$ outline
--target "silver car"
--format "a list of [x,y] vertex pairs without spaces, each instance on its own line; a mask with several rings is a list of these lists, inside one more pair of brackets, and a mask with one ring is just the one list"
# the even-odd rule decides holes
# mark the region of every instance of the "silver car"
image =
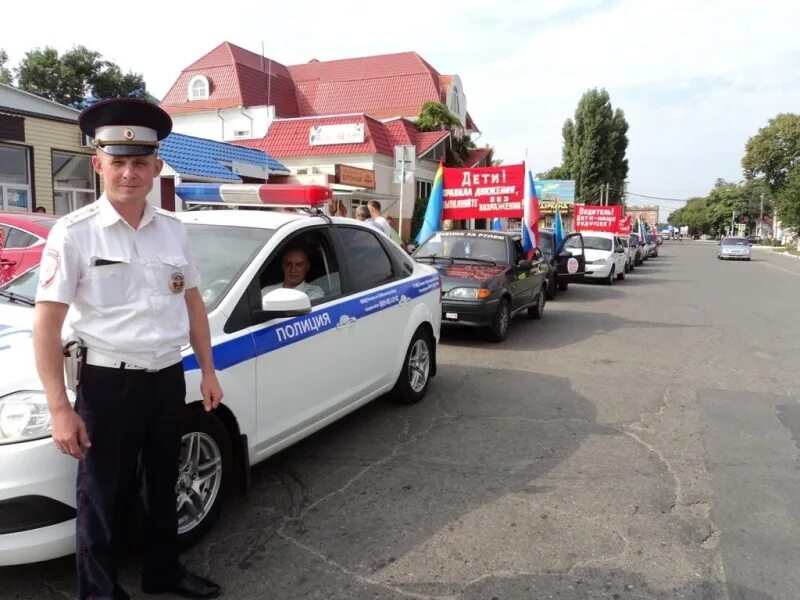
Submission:
[[750,246],[747,239],[742,237],[725,237],[720,242],[718,247],[717,258],[722,259],[750,260],[751,256]]

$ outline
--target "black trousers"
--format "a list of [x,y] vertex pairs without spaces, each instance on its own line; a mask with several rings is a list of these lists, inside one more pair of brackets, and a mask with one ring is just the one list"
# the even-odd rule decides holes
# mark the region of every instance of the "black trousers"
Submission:
[[116,559],[126,550],[126,534],[140,507],[142,516],[141,531],[143,547],[142,581],[151,586],[167,585],[177,581],[183,573],[178,557],[177,537],[176,486],[185,401],[185,384],[182,362],[157,372],[118,369],[83,365],[77,396],[76,409],[85,422],[91,445],[79,466],[77,481],[77,573],[80,598],[103,599],[126,599],[127,595],[117,583]]

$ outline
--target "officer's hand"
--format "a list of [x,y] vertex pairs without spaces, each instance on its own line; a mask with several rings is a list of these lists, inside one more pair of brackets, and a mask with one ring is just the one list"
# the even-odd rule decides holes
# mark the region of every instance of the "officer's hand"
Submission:
[[203,405],[206,412],[216,409],[219,405],[224,395],[215,373],[211,374],[202,376],[201,385],[201,391],[203,398]]
[[55,444],[62,453],[70,455],[77,459],[83,459],[85,455],[84,450],[90,447],[91,443],[83,420],[75,411],[71,406],[62,409],[51,414],[52,436]]

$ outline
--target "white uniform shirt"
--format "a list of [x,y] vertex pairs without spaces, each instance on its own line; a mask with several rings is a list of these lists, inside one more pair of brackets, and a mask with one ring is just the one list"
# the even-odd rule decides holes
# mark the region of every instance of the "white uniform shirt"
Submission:
[[36,301],[52,301],[71,305],[66,322],[88,347],[111,357],[148,368],[159,369],[181,361],[180,349],[189,342],[189,323],[184,291],[199,286],[199,276],[183,223],[170,213],[146,204],[139,230],[134,230],[119,214],[103,194],[97,201],[60,219],[49,233],[41,264]]
[[387,219],[382,216],[375,217],[373,220],[380,230],[388,236],[391,236],[391,226],[387,220]]

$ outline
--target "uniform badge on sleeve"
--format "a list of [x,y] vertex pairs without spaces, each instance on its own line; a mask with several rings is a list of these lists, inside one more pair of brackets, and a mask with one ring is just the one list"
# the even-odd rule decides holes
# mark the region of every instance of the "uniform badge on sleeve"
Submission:
[[41,261],[40,272],[40,286],[44,288],[48,287],[54,279],[59,269],[60,259],[58,251],[49,248],[44,254]]
[[185,283],[185,279],[183,274],[179,271],[174,271],[170,276],[169,284],[170,290],[174,293],[179,293],[183,291]]

